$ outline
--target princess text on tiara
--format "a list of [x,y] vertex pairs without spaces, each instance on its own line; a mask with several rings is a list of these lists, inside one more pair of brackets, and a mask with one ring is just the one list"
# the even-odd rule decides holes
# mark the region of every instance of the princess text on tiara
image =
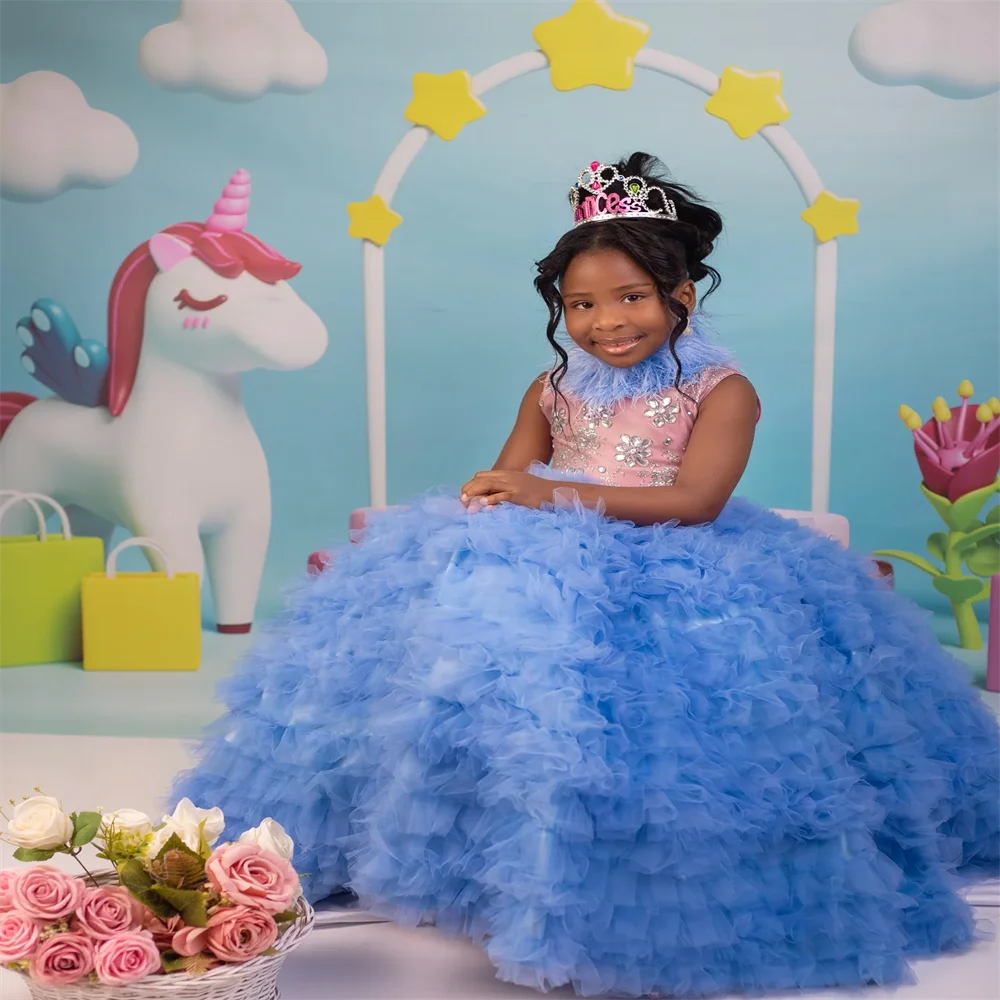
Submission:
[[[677,221],[677,215],[674,202],[666,197],[662,189],[639,176],[623,177],[615,167],[595,161],[580,173],[577,184],[570,192],[569,198],[574,210],[574,227],[589,222],[625,218],[653,218],[668,221]],[[592,191],[591,195],[584,195],[583,191]]]

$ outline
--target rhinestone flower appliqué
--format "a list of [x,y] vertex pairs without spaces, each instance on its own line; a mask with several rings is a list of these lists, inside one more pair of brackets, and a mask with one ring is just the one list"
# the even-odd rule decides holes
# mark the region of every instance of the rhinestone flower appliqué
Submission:
[[551,420],[551,427],[553,436],[562,436],[566,428],[568,415],[567,410],[557,406],[553,408]]
[[652,443],[651,439],[623,434],[620,441],[615,447],[616,453],[615,457],[617,462],[621,462],[628,468],[639,466],[645,467],[649,464]]
[[647,400],[643,416],[650,419],[657,428],[662,428],[666,423],[675,423],[680,412],[680,406],[669,395],[660,399],[653,399]]
[[591,427],[595,428],[599,425],[609,429],[613,423],[613,409],[606,405],[600,405],[598,406],[589,406],[584,409],[584,418],[587,420]]

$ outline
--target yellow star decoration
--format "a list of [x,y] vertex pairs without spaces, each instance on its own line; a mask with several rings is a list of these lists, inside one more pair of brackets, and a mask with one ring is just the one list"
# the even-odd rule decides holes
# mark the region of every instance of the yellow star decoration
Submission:
[[727,122],[738,137],[742,139],[750,138],[765,126],[781,123],[790,117],[790,109],[781,95],[782,75],[779,71],[750,72],[737,67],[727,67],[722,74],[719,87],[705,105],[705,110],[710,114]]
[[827,191],[822,191],[811,206],[801,214],[802,219],[812,227],[819,242],[825,243],[839,236],[856,234],[859,230],[857,218],[860,202],[855,199],[840,198]]
[[364,239],[382,247],[388,240],[391,233],[402,221],[402,217],[388,207],[382,197],[376,194],[365,201],[348,204],[347,209],[350,219],[348,235],[353,238]]
[[538,24],[534,29],[533,38],[549,60],[552,86],[559,91],[567,91],[592,85],[614,90],[628,90],[633,82],[635,57],[650,35],[650,27],[643,22],[617,15],[605,0],[576,0],[568,12],[561,16]]
[[468,72],[460,70],[444,74],[416,73],[413,78],[413,97],[405,112],[406,119],[417,125],[427,127],[442,139],[449,141],[455,138],[464,126],[484,116],[487,110],[485,106],[472,92],[472,78]]

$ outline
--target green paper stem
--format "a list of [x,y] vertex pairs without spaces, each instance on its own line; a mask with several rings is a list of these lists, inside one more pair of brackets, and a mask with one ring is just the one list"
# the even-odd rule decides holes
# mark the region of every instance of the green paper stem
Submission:
[[951,606],[958,630],[960,648],[974,651],[981,650],[983,646],[981,630],[975,612],[973,599],[959,602],[952,601]]

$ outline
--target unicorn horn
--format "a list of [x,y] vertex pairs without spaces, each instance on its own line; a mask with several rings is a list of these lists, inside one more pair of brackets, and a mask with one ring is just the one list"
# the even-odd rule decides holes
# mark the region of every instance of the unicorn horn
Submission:
[[245,169],[239,169],[230,179],[221,196],[214,204],[213,212],[205,224],[205,232],[226,233],[240,232],[245,228],[250,201],[250,175]]

